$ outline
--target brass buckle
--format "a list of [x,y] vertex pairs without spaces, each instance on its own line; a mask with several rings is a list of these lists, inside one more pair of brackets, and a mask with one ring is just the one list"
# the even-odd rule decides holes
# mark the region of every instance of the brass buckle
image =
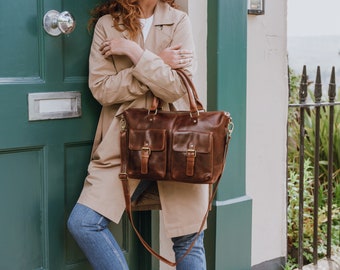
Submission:
[[148,153],[149,156],[151,152],[151,149],[149,147],[145,146],[143,146],[141,150],[143,151],[147,151]]
[[196,156],[196,150],[194,149],[187,149],[187,155],[189,155],[189,152],[192,157],[192,153],[195,158]]

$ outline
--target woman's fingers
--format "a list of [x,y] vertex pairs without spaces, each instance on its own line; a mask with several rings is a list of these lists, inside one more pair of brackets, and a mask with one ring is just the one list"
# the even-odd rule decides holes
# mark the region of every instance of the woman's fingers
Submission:
[[111,40],[107,40],[103,41],[103,42],[99,48],[99,50],[102,52],[100,53],[106,57],[107,57],[111,55],[121,55],[126,53],[126,44],[124,47],[124,39],[113,39]]
[[171,68],[175,69],[182,68],[186,66],[192,62],[193,58],[193,51],[191,50],[185,49],[181,49],[182,45],[178,44],[167,48],[162,51],[159,55],[165,63],[169,65]]
[[192,59],[193,58],[182,58],[184,59],[179,59],[176,64],[176,68],[181,68],[186,66],[191,63]]
[[103,42],[99,48],[99,49],[101,52],[101,54],[105,56],[106,57],[107,57],[111,49],[111,43],[108,41],[104,41],[106,42]]
[[180,50],[177,51],[177,52],[179,56],[183,58],[188,57],[192,57],[193,55],[193,54],[192,50],[182,49]]
[[173,51],[176,54],[174,55],[178,55],[179,58],[192,58],[193,56],[193,51],[191,50],[185,49],[181,49],[182,45],[183,44],[179,44],[169,47],[169,50]]
[[178,56],[179,56],[177,60],[177,64],[181,66],[180,67],[186,66],[187,64],[191,63],[191,62],[193,58],[193,52],[190,50],[178,50]]

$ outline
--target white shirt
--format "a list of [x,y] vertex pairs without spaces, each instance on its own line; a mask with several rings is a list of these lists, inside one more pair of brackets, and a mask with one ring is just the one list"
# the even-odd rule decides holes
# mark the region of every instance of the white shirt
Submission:
[[144,19],[140,19],[141,24],[142,26],[142,30],[144,39],[144,43],[145,42],[151,28],[154,16],[153,14],[151,17]]

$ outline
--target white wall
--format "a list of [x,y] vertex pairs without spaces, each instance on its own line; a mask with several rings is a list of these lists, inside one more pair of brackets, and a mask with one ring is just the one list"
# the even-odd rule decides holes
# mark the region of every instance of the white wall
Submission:
[[247,193],[253,200],[252,249],[252,266],[263,262],[286,256],[286,135],[286,127],[288,104],[288,87],[286,50],[287,36],[286,20],[287,16],[287,0],[276,0],[274,1],[266,1],[265,15],[248,15],[247,74],[247,108],[246,173]]
[[177,0],[176,3],[178,3],[182,9],[186,11],[189,14],[192,27],[195,45],[195,52],[197,59],[197,66],[194,75],[194,81],[201,101],[206,105],[207,97],[207,0]]

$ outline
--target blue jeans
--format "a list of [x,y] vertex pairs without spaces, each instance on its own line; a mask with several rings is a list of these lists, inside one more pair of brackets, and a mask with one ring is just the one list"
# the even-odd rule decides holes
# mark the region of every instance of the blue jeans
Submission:
[[[110,221],[106,218],[89,208],[77,203],[72,211],[67,224],[69,230],[95,270],[127,270],[129,269],[124,255],[115,239],[107,227]],[[191,251],[176,267],[177,270],[206,270],[205,252],[203,242],[204,233],[202,232],[199,236],[194,246]],[[190,245],[192,240],[195,236],[195,234],[172,238],[176,259],[179,259],[185,252]]]

